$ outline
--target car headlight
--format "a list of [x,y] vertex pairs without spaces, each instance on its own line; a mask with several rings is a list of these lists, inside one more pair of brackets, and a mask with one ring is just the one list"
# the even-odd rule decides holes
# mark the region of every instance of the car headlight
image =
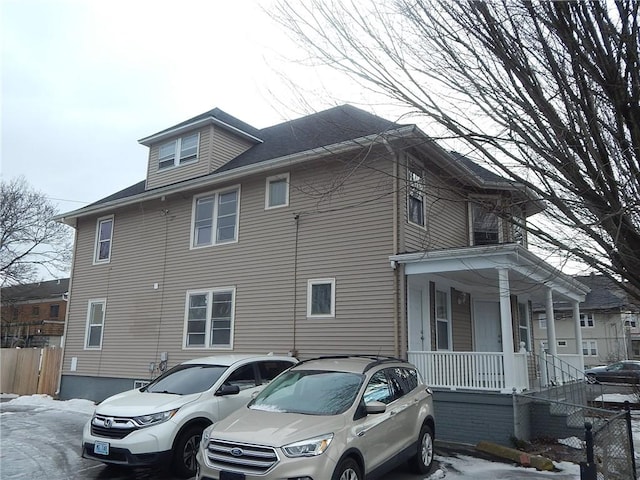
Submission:
[[329,446],[333,438],[333,433],[331,433],[306,440],[290,444],[282,447],[285,454],[289,457],[317,456],[322,454]]
[[145,427],[157,424],[162,423],[170,419],[177,413],[178,409],[174,409],[172,410],[146,415],[135,417],[133,417],[133,421],[140,426]]

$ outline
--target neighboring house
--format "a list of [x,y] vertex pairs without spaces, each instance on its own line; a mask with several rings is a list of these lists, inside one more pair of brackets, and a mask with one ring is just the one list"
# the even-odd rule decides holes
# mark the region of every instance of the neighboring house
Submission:
[[[222,352],[287,353],[303,358],[331,354],[378,354],[404,357],[417,364],[428,383],[436,389],[439,439],[469,443],[484,438],[508,443],[511,436],[526,438],[531,432],[522,412],[515,415],[511,392],[529,391],[536,375],[531,363],[531,302],[559,299],[572,303],[576,312],[588,289],[527,251],[525,219],[544,208],[526,189],[492,173],[459,154],[443,150],[415,126],[394,123],[346,105],[259,130],[216,108],[139,141],[149,148],[147,179],[82,209],[66,213],[58,218],[77,229],[60,398],[82,397],[100,400],[157,374],[154,366]],[[566,354],[565,359],[582,369],[582,353],[580,349]],[[478,419],[461,427],[460,414]]]
[[3,348],[24,347],[61,346],[64,333],[65,320],[69,287],[69,278],[60,279],[1,288],[1,331],[0,335]]
[[[595,274],[590,276],[581,276],[575,277],[579,282],[589,287],[591,291],[587,295],[584,302],[580,303],[580,322],[582,341],[582,348],[585,366],[593,366],[612,363],[624,359],[640,358],[640,305],[632,301],[627,293],[610,279],[604,276]],[[556,325],[556,333],[557,349],[559,353],[575,351],[576,347],[571,306],[561,302],[554,302]],[[543,349],[548,349],[546,326],[546,313],[535,307],[534,337],[541,340],[534,342],[535,351],[539,352]]]

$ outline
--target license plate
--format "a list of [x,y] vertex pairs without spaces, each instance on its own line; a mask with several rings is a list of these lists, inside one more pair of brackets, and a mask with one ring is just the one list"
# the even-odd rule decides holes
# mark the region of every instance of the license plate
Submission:
[[220,480],[245,480],[245,475],[243,474],[232,472],[225,471],[221,471],[220,476]]
[[105,442],[95,442],[94,447],[94,452],[95,454],[104,455],[109,455],[109,443]]

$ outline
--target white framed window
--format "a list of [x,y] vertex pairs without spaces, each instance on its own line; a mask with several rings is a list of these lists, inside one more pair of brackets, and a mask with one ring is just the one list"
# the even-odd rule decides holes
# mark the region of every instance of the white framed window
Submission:
[[436,290],[435,295],[436,330],[436,344],[437,350],[451,350],[451,326],[449,300],[449,296],[447,292],[442,290]]
[[199,143],[199,133],[188,135],[160,145],[158,153],[158,170],[161,170],[197,160]]
[[233,339],[235,308],[235,287],[224,287],[206,290],[195,290],[187,292],[185,311],[184,342],[184,348],[219,349],[233,349]]
[[324,279],[314,279],[308,280],[307,303],[307,316],[315,318],[324,318],[335,317],[335,278],[326,278]]
[[195,196],[193,201],[191,237],[191,249],[219,244],[236,242],[238,237],[239,209],[240,190],[238,186],[231,190],[209,193]]
[[518,302],[518,314],[519,334],[519,338],[520,342],[524,342],[526,351],[531,351],[530,346],[529,323],[528,306],[526,303]]
[[634,319],[628,319],[624,320],[624,326],[628,328],[636,328],[637,326],[637,321]]
[[497,213],[497,204],[499,199],[494,197],[488,198],[476,198],[471,200],[470,204],[470,209],[471,241],[472,245],[492,245],[497,244],[503,241],[501,225],[501,220]]
[[594,315],[591,313],[587,313],[589,314],[580,314],[580,326],[584,328],[593,328],[595,325],[594,319]]
[[106,299],[95,299],[89,300],[88,305],[87,319],[85,337],[85,349],[101,349],[102,345],[106,308]]
[[271,209],[289,206],[289,184],[290,176],[288,172],[283,174],[267,177],[266,181],[265,196],[265,209]]
[[109,215],[111,216],[102,217],[97,220],[95,245],[94,250],[94,264],[109,263],[111,255],[114,219],[114,215]]
[[583,356],[598,356],[597,340],[583,340],[582,343]]
[[512,212],[513,214],[511,220],[511,241],[525,247],[527,246],[526,227],[526,219],[521,208],[517,206],[512,206]]
[[565,340],[558,340],[557,342],[557,346],[560,347],[567,347],[567,341]]
[[538,323],[539,329],[544,330],[548,329],[547,328],[547,321],[546,314],[539,314],[538,317]]
[[421,168],[416,161],[410,159],[408,164],[407,175],[408,175],[407,182],[408,186],[407,197],[407,218],[410,223],[423,227],[425,226],[425,202],[426,176],[425,171]]

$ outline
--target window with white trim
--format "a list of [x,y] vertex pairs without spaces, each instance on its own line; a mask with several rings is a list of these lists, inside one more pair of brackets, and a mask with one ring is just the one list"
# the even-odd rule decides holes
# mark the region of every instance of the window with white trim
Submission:
[[567,341],[565,340],[558,340],[557,342],[557,346],[560,347],[567,347]]
[[525,350],[530,351],[529,325],[528,308],[528,304],[520,302],[518,304],[518,314],[519,334],[519,338],[520,342],[524,342]]
[[586,314],[580,314],[580,325],[581,327],[592,328],[595,326],[594,317],[593,313],[590,313]]
[[184,342],[185,348],[231,349],[233,345],[233,335],[235,308],[235,287],[226,287],[207,290],[191,291],[187,292],[185,315],[185,329]]
[[307,316],[316,318],[331,317],[335,317],[335,278],[328,278],[326,279],[314,279],[308,280],[307,303]]
[[436,290],[435,295],[436,330],[436,342],[437,350],[451,350],[451,332],[449,300],[449,296],[446,291]]
[[267,177],[266,181],[265,198],[265,209],[270,209],[274,208],[285,207],[289,205],[289,173],[285,173],[283,174]]
[[158,153],[158,170],[161,170],[197,160],[199,140],[199,133],[188,135],[160,145]]
[[232,190],[205,194],[194,197],[193,203],[191,244],[192,248],[208,246],[237,241],[237,237],[239,217],[239,187]]
[[598,340],[583,340],[582,343],[583,356],[598,356],[597,341]]
[[94,264],[109,263],[111,254],[114,219],[114,215],[109,215],[111,216],[99,218],[97,221],[95,246],[94,249]]
[[497,206],[496,208],[497,199],[483,200],[474,199],[470,205],[471,214],[472,236],[472,245],[493,245],[501,242],[500,219],[497,213]]
[[513,214],[511,220],[511,241],[525,247],[527,246],[526,227],[526,219],[521,208],[517,206],[513,206],[512,209]]
[[538,317],[538,322],[539,328],[543,330],[547,329],[547,321],[546,314],[539,314]]
[[407,216],[410,223],[424,227],[425,225],[425,201],[426,179],[425,171],[414,161],[410,161],[408,168]]
[[102,344],[106,307],[106,299],[93,299],[88,302],[87,322],[85,336],[85,349],[102,349]]

